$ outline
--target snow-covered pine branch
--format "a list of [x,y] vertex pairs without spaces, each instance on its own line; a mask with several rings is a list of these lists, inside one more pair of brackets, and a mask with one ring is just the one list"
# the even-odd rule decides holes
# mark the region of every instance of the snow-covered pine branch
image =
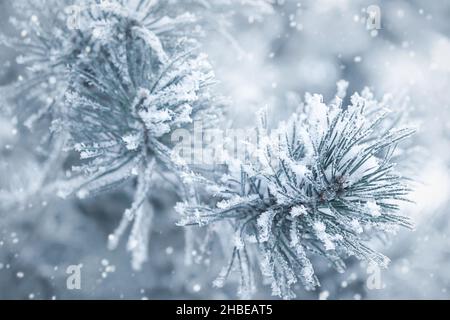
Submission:
[[[62,149],[67,139],[68,105],[65,100],[67,91],[71,85],[70,81],[73,77],[74,66],[93,64],[99,62],[99,48],[103,48],[105,44],[113,46],[118,44],[118,38],[126,27],[131,25],[135,26],[135,31],[153,43],[153,48],[164,55],[166,51],[176,53],[180,48],[181,37],[187,44],[186,33],[194,37],[193,27],[188,30],[187,26],[197,20],[194,16],[175,5],[162,1],[129,1],[113,0],[107,1],[85,0],[76,1],[68,0],[47,0],[41,1],[19,0],[12,3],[14,14],[10,19],[10,23],[15,31],[11,34],[0,33],[0,42],[17,51],[17,63],[20,68],[18,79],[7,86],[0,88],[0,94],[6,101],[1,108],[6,108],[10,117],[14,117],[19,125],[23,125],[33,131],[36,142],[35,152],[43,159],[44,172],[48,168],[49,172],[44,174],[39,188],[27,191],[30,197],[35,196],[39,189],[41,194],[54,189],[53,181],[64,176],[62,165],[68,155]],[[194,46],[193,39],[189,45]],[[113,51],[113,47],[108,48]]]
[[[149,232],[149,228],[137,225],[142,222],[143,208],[147,203],[147,197],[152,185],[152,176],[156,174],[164,176],[165,172],[177,176],[181,171],[180,166],[172,160],[171,133],[178,128],[190,128],[194,120],[199,119],[213,125],[220,112],[220,105],[215,102],[210,92],[210,86],[214,81],[214,75],[205,55],[199,54],[180,41],[177,54],[167,54],[157,36],[146,29],[119,19],[113,37],[98,47],[97,57],[88,63],[80,62],[73,66],[70,90],[66,95],[67,111],[67,121],[73,147],[81,156],[84,164],[74,169],[85,174],[87,178],[77,189],[78,196],[83,197],[113,188],[127,180],[135,178],[139,181],[131,209],[126,211],[118,229],[110,237],[110,247],[115,248],[126,227],[134,221],[133,233],[128,248],[133,252],[135,247],[148,245],[145,241],[140,242],[135,239],[146,239],[143,235],[136,235],[136,231]],[[141,256],[134,259],[142,262],[146,259]],[[146,250],[141,248],[140,254],[146,254]],[[139,270],[140,263],[133,263]],[[181,187],[179,193],[187,192]]]
[[205,35],[205,29],[218,29],[232,39],[225,27],[229,24],[227,20],[235,13],[236,6],[255,18],[271,12],[272,3],[268,0],[245,1],[241,0],[225,1],[219,0],[211,2],[200,0],[78,0],[45,0],[36,2],[31,0],[18,0],[13,2],[14,14],[10,19],[10,23],[15,30],[14,35],[0,34],[0,43],[18,51],[17,63],[22,67],[20,78],[12,84],[1,90],[2,95],[19,108],[15,108],[21,122],[31,129],[38,120],[45,119],[57,120],[64,116],[63,105],[64,96],[68,83],[67,67],[81,60],[88,60],[95,57],[97,48],[100,43],[108,43],[109,39],[117,36],[126,24],[132,24],[147,33],[147,40],[153,38],[156,45],[159,41],[167,52],[173,53],[177,52],[180,39],[187,37],[192,41]]
[[317,255],[326,258],[339,272],[345,269],[344,258],[352,256],[386,267],[390,259],[371,249],[367,243],[376,233],[394,232],[400,227],[413,228],[410,219],[398,213],[399,203],[407,200],[409,189],[391,161],[391,157],[397,144],[412,134],[413,130],[405,128],[384,131],[380,125],[387,116],[386,110],[381,110],[375,115],[367,115],[365,98],[355,93],[348,107],[343,107],[339,96],[327,106],[320,95],[307,95],[305,104],[299,113],[293,115],[287,123],[282,123],[278,129],[268,132],[264,113],[261,118],[257,142],[239,169],[231,165],[226,176],[217,183],[216,205],[193,206],[188,204],[179,204],[177,208],[182,217],[180,223],[185,226],[230,223],[235,231],[230,241],[234,243],[230,262],[214,284],[221,286],[233,268],[239,269],[241,276],[240,294],[249,294],[253,289],[253,269],[258,264],[261,272],[271,283],[273,294],[285,298],[295,298],[293,287],[299,279],[307,290],[320,286],[310,258]]
[[[47,152],[52,175],[58,175],[57,167],[61,168],[66,155],[62,147],[70,133],[68,149],[80,153],[82,164],[76,167],[69,181],[46,181],[49,185],[40,185],[40,193],[56,191],[63,196],[76,192],[82,197],[117,187],[119,183],[131,179],[137,180],[137,191],[132,207],[127,211],[116,233],[110,237],[110,246],[115,247],[126,226],[135,220],[128,248],[142,257],[135,257],[133,265],[138,268],[145,259],[147,244],[145,232],[149,232],[150,219],[143,217],[143,207],[148,208],[147,197],[151,184],[151,177],[158,173],[164,178],[176,176],[180,168],[171,160],[170,133],[177,128],[189,128],[192,121],[200,118],[212,126],[219,116],[217,105],[208,88],[214,81],[214,75],[205,55],[198,53],[196,38],[202,33],[196,16],[188,12],[183,1],[179,2],[144,0],[130,1],[114,0],[104,1],[88,0],[75,2],[50,0],[38,3],[26,0],[15,1],[15,17],[10,21],[19,33],[19,38],[2,36],[3,42],[22,53],[17,62],[23,65],[24,73],[19,80],[3,90],[7,95],[10,104],[14,106],[13,115],[19,114],[19,123],[24,124],[31,129],[37,120],[45,119],[52,122],[49,131],[42,134],[48,140],[57,137],[51,144],[51,151]],[[178,193],[187,192],[177,183]],[[30,197],[38,190],[31,190]]]
[[[179,38],[188,35],[192,37],[197,34],[194,29],[195,16],[186,11],[181,7],[164,1],[138,0],[125,1],[119,0],[98,1],[94,0],[82,0],[75,2],[68,0],[49,0],[41,1],[19,0],[13,2],[14,16],[9,20],[17,35],[0,34],[0,42],[18,51],[17,63],[24,67],[18,80],[1,91],[3,96],[17,106],[15,110],[23,124],[30,128],[40,119],[61,120],[64,116],[64,95],[68,86],[69,72],[67,67],[82,61],[88,62],[96,57],[99,43],[108,43],[120,33],[120,29],[131,23],[142,32],[146,31],[148,40],[152,38],[155,44],[163,43],[166,51],[178,46]],[[188,29],[188,24],[193,26]]]

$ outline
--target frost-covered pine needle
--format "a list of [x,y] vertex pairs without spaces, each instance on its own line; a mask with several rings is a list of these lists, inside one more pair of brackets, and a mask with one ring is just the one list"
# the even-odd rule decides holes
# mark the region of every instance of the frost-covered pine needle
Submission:
[[299,280],[307,290],[320,286],[311,261],[311,256],[323,256],[340,272],[345,268],[344,258],[352,256],[375,263],[381,267],[386,267],[389,261],[388,257],[368,247],[368,241],[377,233],[395,232],[399,227],[413,228],[410,219],[398,213],[399,203],[406,200],[410,190],[396,170],[391,158],[397,144],[412,134],[414,130],[402,128],[385,131],[380,125],[388,115],[382,108],[376,115],[367,115],[366,105],[369,101],[356,93],[352,98],[352,104],[344,108],[339,96],[327,106],[320,95],[308,95],[300,113],[294,115],[275,130],[268,132],[263,113],[257,141],[238,171],[231,165],[225,180],[216,181],[225,192],[215,194],[217,205],[193,206],[180,206],[181,225],[207,225],[221,223],[231,223],[234,227],[234,247],[229,269],[219,275],[216,285],[221,285],[231,271],[233,266],[240,271],[244,283],[251,283],[250,265],[258,264],[261,272],[271,283],[273,294],[285,298],[295,298],[294,286]]

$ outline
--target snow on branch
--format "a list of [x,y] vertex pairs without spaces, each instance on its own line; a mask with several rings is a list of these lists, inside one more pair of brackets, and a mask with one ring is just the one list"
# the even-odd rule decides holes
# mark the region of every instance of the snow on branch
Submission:
[[[412,222],[405,216],[399,214],[399,203],[408,200],[409,189],[404,180],[397,172],[391,158],[397,144],[413,134],[413,130],[405,128],[393,129],[386,132],[379,126],[388,115],[384,110],[368,117],[366,107],[367,100],[357,94],[353,96],[351,105],[343,107],[339,97],[327,106],[321,96],[308,94],[300,112],[271,132],[266,129],[265,113],[261,115],[258,140],[249,154],[257,155],[243,162],[239,170],[234,170],[231,165],[226,179],[218,182],[224,192],[216,194],[216,204],[200,206],[178,205],[182,225],[208,225],[218,223],[231,223],[234,229],[233,252],[229,267],[222,272],[215,284],[222,284],[234,266],[241,274],[241,294],[252,292],[252,266],[258,264],[261,272],[271,283],[273,294],[285,298],[295,298],[293,287],[299,280],[308,290],[320,286],[311,261],[312,256],[323,256],[339,271],[343,271],[345,257],[354,256],[386,268],[389,262],[388,257],[369,248],[368,241],[377,233],[395,233],[399,227],[413,228]],[[377,139],[367,139],[376,135]]]

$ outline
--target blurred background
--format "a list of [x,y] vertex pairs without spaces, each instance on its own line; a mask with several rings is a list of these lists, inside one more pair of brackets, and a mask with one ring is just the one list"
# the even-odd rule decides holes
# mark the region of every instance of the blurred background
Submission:
[[[399,98],[390,108],[407,114],[407,120],[420,129],[407,148],[405,175],[414,179],[414,204],[404,205],[403,213],[413,217],[416,223],[416,231],[402,231],[396,237],[374,244],[393,261],[388,269],[381,271],[382,288],[370,290],[367,285],[367,266],[350,259],[347,273],[338,274],[325,264],[317,269],[323,286],[315,292],[297,291],[300,299],[363,299],[450,298],[450,211],[449,207],[450,141],[450,2],[436,1],[282,0],[262,1],[265,9],[240,11],[238,6],[228,22],[226,33],[212,30],[202,39],[204,51],[209,54],[218,78],[220,91],[233,101],[227,115],[235,127],[253,126],[255,111],[267,106],[272,124],[285,119],[295,110],[306,92],[323,94],[326,100],[332,100],[336,91],[336,82],[342,79],[349,81],[349,94],[369,86],[379,100],[387,93]],[[158,195],[156,219],[150,241],[150,260],[139,273],[131,269],[129,256],[123,247],[113,252],[106,250],[107,239],[131,201],[130,185],[122,190],[87,200],[64,200],[52,197],[29,200],[19,208],[0,207],[0,299],[221,299],[236,298],[236,284],[232,282],[220,290],[211,285],[221,266],[210,263],[207,268],[194,262],[186,264],[184,248],[184,233],[175,224],[177,217],[171,208],[176,200],[169,194]],[[11,119],[0,113],[0,192],[23,194],[37,182],[42,171],[41,159],[30,151],[36,143],[36,138]],[[0,46],[0,85],[6,85],[21,76],[14,50]],[[66,287],[66,266],[83,264],[82,290],[69,291]],[[11,32],[8,22],[11,16],[8,0],[0,0],[0,32]],[[379,8],[379,25],[368,28],[367,21],[373,8]],[[269,289],[261,285],[255,298],[271,298]]]

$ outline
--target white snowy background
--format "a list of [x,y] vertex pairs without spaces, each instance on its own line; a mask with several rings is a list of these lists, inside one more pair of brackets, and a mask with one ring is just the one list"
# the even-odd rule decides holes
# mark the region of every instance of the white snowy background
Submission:
[[[404,205],[402,213],[415,218],[416,231],[403,231],[384,244],[377,244],[380,250],[392,259],[390,267],[381,271],[382,289],[368,290],[366,266],[351,260],[347,272],[339,275],[325,265],[319,270],[323,286],[315,292],[299,291],[299,298],[318,299],[343,299],[450,298],[450,212],[449,208],[450,144],[450,1],[423,1],[278,0],[273,6],[274,12],[255,15],[251,13],[236,14],[229,29],[232,38],[213,33],[203,41],[204,50],[209,54],[220,83],[220,90],[232,100],[230,118],[240,126],[250,125],[258,109],[267,105],[271,122],[275,123],[286,118],[296,107],[296,99],[307,92],[322,93],[328,101],[334,96],[337,80],[344,79],[350,82],[349,93],[370,87],[378,97],[388,93],[406,98],[408,118],[420,127],[408,148],[417,151],[411,158],[409,176],[415,180],[414,204]],[[185,266],[183,234],[175,224],[177,218],[172,209],[173,199],[164,194],[158,195],[156,219],[150,243],[149,261],[140,272],[133,271],[126,250],[107,251],[106,240],[130,202],[130,194],[121,190],[87,200],[64,200],[54,197],[24,204],[20,209],[1,209],[0,214],[0,299],[38,299],[107,298],[112,299],[236,298],[233,282],[222,289],[211,287],[218,268],[206,272],[202,266]],[[18,193],[33,187],[42,171],[39,161],[29,150],[36,142],[31,132],[18,132],[12,122],[0,116],[0,189],[12,190]],[[9,83],[20,75],[14,51],[0,46],[0,86]],[[82,263],[82,290],[69,291],[66,287],[66,267]],[[366,28],[367,9],[372,4],[381,8],[381,28],[375,34]],[[8,30],[9,1],[0,0],[0,30]],[[255,298],[269,298],[271,293],[262,286]]]

